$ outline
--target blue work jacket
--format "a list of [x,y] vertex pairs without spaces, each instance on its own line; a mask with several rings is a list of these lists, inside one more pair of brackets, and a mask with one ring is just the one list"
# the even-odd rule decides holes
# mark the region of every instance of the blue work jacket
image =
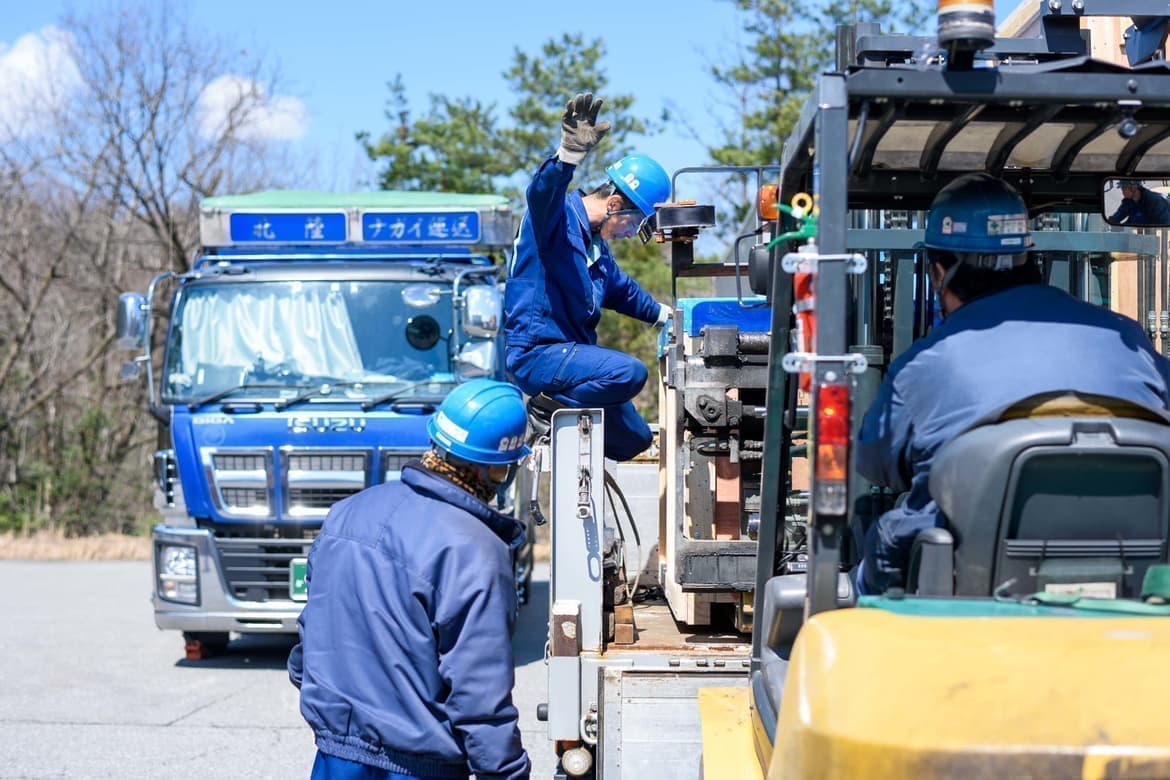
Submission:
[[401,481],[372,487],[333,506],[308,556],[308,600],[299,620],[300,641],[288,659],[289,678],[300,690],[300,710],[312,729],[320,752],[394,772],[446,778],[528,778],[531,764],[522,744],[511,693],[514,681],[511,635],[518,615],[510,547],[522,537],[524,527],[453,484],[410,463],[403,469]]
[[877,485],[908,492],[903,503],[882,515],[866,534],[864,576],[867,591],[880,591],[900,578],[917,532],[943,523],[929,490],[928,478],[934,455],[943,444],[989,414],[1038,393],[1069,390],[1120,398],[1155,409],[1170,407],[1170,362],[1157,353],[1139,325],[1130,318],[1076,299],[1056,287],[1029,283],[965,303],[893,362],[860,428],[855,452],[857,471]]
[[1132,226],[1153,225],[1170,225],[1170,204],[1165,197],[1142,186],[1142,195],[1141,200],[1136,202],[1128,198],[1124,198],[1117,209],[1110,217],[1110,222]]
[[606,241],[599,238],[594,242],[581,191],[566,192],[576,167],[552,156],[541,165],[526,191],[527,211],[523,218],[505,288],[505,339],[509,351],[547,344],[568,343],[595,345],[602,307],[611,309],[648,323],[657,321],[660,305],[617,265]]

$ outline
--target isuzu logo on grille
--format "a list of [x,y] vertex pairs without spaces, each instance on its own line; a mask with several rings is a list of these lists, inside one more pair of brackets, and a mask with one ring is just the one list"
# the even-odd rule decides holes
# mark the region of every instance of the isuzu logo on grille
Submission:
[[288,419],[288,427],[290,432],[299,433],[316,432],[320,433],[331,432],[360,432],[364,430],[366,423],[365,419],[361,417],[333,416],[293,416]]

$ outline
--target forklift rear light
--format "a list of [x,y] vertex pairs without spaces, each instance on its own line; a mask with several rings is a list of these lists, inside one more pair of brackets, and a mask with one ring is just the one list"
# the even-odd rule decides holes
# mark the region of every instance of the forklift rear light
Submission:
[[818,479],[824,480],[845,481],[847,474],[846,466],[848,457],[848,450],[846,445],[818,444],[816,448],[816,466]]
[[822,384],[817,387],[816,410],[816,440],[819,445],[847,445],[849,440],[849,403],[848,390],[846,384]]
[[850,426],[850,402],[847,385],[843,384],[822,384],[817,387],[816,394],[814,488],[813,496],[814,511],[826,514],[844,514],[847,507],[847,490]]

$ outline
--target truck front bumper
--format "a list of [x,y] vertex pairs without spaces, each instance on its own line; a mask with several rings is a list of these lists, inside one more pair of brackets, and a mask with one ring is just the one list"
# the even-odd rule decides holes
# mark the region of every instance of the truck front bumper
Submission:
[[[262,601],[241,600],[232,595],[225,577],[224,568],[213,534],[206,529],[180,528],[157,525],[153,530],[153,575],[152,599],[157,628],[194,632],[287,633],[297,633],[297,620],[304,603],[286,598],[272,598]],[[196,577],[197,603],[188,604],[165,598],[160,591],[160,550],[167,545],[178,545],[194,548],[196,555]]]

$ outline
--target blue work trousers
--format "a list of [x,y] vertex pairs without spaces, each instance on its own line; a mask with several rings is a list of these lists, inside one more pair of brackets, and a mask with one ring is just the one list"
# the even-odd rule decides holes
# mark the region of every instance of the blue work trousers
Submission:
[[596,346],[571,343],[559,343],[509,351],[506,361],[516,383],[528,396],[542,393],[573,408],[599,407],[605,410],[605,456],[620,461],[631,459],[651,445],[652,439],[650,428],[630,401],[644,386],[648,376],[647,368],[641,361],[620,352]]
[[311,772],[310,780],[440,780],[442,779],[403,774],[345,759],[318,751]]

